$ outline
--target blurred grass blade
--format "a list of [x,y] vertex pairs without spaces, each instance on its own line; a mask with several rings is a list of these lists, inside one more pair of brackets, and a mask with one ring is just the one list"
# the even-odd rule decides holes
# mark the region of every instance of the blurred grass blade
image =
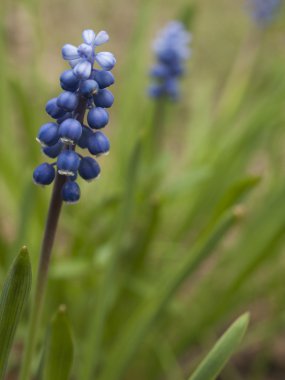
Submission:
[[250,314],[246,313],[239,318],[234,322],[217,342],[213,348],[206,357],[201,363],[196,370],[188,380],[214,380],[222,370],[226,363],[227,363],[231,356],[237,349],[246,331],[249,321],[249,315]]
[[129,365],[145,337],[154,324],[166,305],[186,278],[196,270],[199,265],[214,249],[228,230],[234,223],[238,217],[233,211],[225,215],[208,237],[198,242],[188,254],[184,258],[180,260],[178,267],[171,273],[166,273],[152,298],[143,303],[129,322],[122,331],[115,343],[113,348],[110,352],[108,358],[109,365],[105,366],[102,374],[99,380],[117,380],[121,378],[124,372]]
[[30,291],[32,274],[31,273],[31,267],[28,252],[26,247],[23,247],[12,265],[4,286],[0,299],[0,375],[0,379],[4,378],[6,368],[10,351],[15,333],[22,311],[24,305],[27,300]]
[[182,9],[177,18],[179,20],[184,24],[187,29],[191,29],[193,26],[195,19],[197,11],[197,5],[195,4],[186,4]]
[[203,233],[210,228],[212,228],[220,217],[226,210],[242,201],[245,196],[260,183],[262,177],[258,176],[249,176],[244,178],[240,179],[232,184],[225,192],[222,197],[217,203],[214,208],[213,213],[209,221],[205,227],[202,232]]
[[66,310],[65,306],[61,306],[52,321],[49,334],[48,334],[45,348],[43,368],[43,380],[68,380],[69,378],[73,360],[73,343],[69,324],[66,315]]

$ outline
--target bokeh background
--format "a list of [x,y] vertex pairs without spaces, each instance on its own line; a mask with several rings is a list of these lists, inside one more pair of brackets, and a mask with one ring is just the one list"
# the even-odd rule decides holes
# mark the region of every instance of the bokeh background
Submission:
[[[82,194],[80,202],[73,206],[64,206],[52,260],[41,338],[34,368],[38,366],[46,325],[60,304],[66,304],[75,342],[75,360],[71,378],[85,380],[86,362],[94,357],[92,377],[100,380],[131,379],[187,379],[192,369],[230,322],[244,311],[251,311],[250,328],[240,350],[223,372],[220,379],[285,379],[285,296],[284,275],[285,201],[284,138],[285,110],[285,28],[283,4],[272,23],[262,27],[252,20],[242,0],[175,0],[108,0],[102,1],[30,0],[23,1],[1,0],[0,9],[0,285],[16,253],[23,244],[28,245],[35,273],[51,188],[40,189],[32,183],[32,170],[44,159],[35,138],[39,126],[49,119],[44,110],[47,100],[59,93],[59,74],[68,67],[61,57],[61,48],[65,43],[80,44],[83,29],[107,30],[111,38],[106,50],[113,52],[117,59],[114,88],[115,102],[106,132],[112,144],[110,155],[100,158],[102,174],[99,180],[92,183],[81,183]],[[191,58],[181,84],[181,96],[178,102],[162,105],[148,97],[149,70],[154,61],[151,43],[156,34],[168,21],[182,19],[193,36]],[[28,307],[19,330],[10,365],[9,378],[14,379],[20,364],[29,315]],[[195,262],[196,255],[229,215],[234,215],[234,220],[226,230],[215,236],[217,243]],[[151,155],[147,154],[149,145],[154,145]]]

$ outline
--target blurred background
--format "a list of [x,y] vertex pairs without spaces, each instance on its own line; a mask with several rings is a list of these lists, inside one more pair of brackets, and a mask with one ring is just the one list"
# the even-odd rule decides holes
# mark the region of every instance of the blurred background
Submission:
[[[108,156],[100,158],[102,176],[93,183],[81,183],[81,200],[77,205],[64,205],[53,254],[41,338],[33,369],[38,367],[46,325],[60,304],[66,305],[75,345],[72,379],[186,379],[202,357],[230,323],[245,310],[251,313],[250,328],[240,350],[226,367],[219,379],[285,379],[285,290],[284,281],[285,261],[284,250],[285,228],[284,134],[285,112],[285,24],[283,0],[271,23],[257,24],[242,0],[178,0],[174,1],[150,0],[82,0],[78,2],[62,0],[0,0],[0,286],[15,255],[24,243],[29,248],[35,274],[51,188],[40,189],[32,183],[32,170],[44,159],[35,139],[39,126],[49,120],[44,110],[46,101],[60,93],[59,74],[68,67],[61,57],[61,47],[66,43],[80,45],[83,29],[107,30],[111,38],[105,50],[113,52],[117,59],[114,89],[115,103],[110,113],[111,121],[106,129],[112,148]],[[148,97],[149,70],[155,59],[151,47],[156,34],[169,20],[180,19],[192,34],[192,55],[181,83],[180,101],[161,103]],[[19,369],[29,314],[28,308],[24,315],[10,363],[9,379],[14,379]]]

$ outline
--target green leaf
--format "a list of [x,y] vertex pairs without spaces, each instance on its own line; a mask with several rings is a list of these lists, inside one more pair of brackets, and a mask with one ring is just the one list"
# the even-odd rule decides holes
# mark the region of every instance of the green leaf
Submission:
[[212,349],[201,363],[196,370],[188,380],[214,380],[219,374],[232,355],[237,349],[247,329],[249,321],[249,314],[245,313],[233,323],[218,341]]
[[47,338],[44,356],[43,371],[43,380],[68,380],[69,378],[73,360],[73,343],[69,324],[66,315],[66,309],[63,304],[59,309],[52,321],[50,329]]
[[197,242],[186,257],[180,259],[179,265],[173,271],[173,273],[166,273],[156,286],[156,290],[153,296],[142,304],[122,329],[111,351],[109,352],[108,361],[110,365],[105,366],[100,376],[100,380],[109,380],[120,379],[132,361],[134,356],[148,333],[155,323],[167,304],[181,285],[185,279],[189,277],[210,254],[216,247],[230,227],[238,220],[239,216],[231,212],[223,217],[211,234],[202,240]]
[[0,379],[3,379],[6,371],[9,355],[17,326],[20,319],[23,307],[27,300],[30,291],[32,274],[28,251],[26,247],[23,247],[12,265],[12,266],[5,282],[4,283],[4,287],[0,299],[0,375]]

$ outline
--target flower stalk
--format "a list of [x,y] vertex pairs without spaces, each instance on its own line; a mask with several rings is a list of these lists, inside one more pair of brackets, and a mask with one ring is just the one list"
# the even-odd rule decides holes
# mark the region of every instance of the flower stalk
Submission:
[[20,378],[22,380],[29,380],[32,362],[32,358],[36,342],[38,329],[40,323],[44,301],[47,278],[51,254],[56,232],[61,209],[62,207],[62,200],[61,193],[63,185],[65,181],[65,177],[61,175],[57,174],[55,180],[51,199],[42,243],[40,258],[37,275],[36,286],[32,308],[28,333],[27,341]]
[[[31,372],[32,358],[36,343],[38,330],[41,319],[44,301],[48,274],[51,255],[63,201],[62,196],[62,188],[66,181],[66,176],[57,173],[55,179],[44,232],[37,274],[36,286],[35,291],[31,314],[27,340],[27,344],[24,356],[22,369],[20,379],[23,380],[28,380]],[[86,107],[86,99],[81,98],[75,113],[75,119],[82,123],[83,123]]]

